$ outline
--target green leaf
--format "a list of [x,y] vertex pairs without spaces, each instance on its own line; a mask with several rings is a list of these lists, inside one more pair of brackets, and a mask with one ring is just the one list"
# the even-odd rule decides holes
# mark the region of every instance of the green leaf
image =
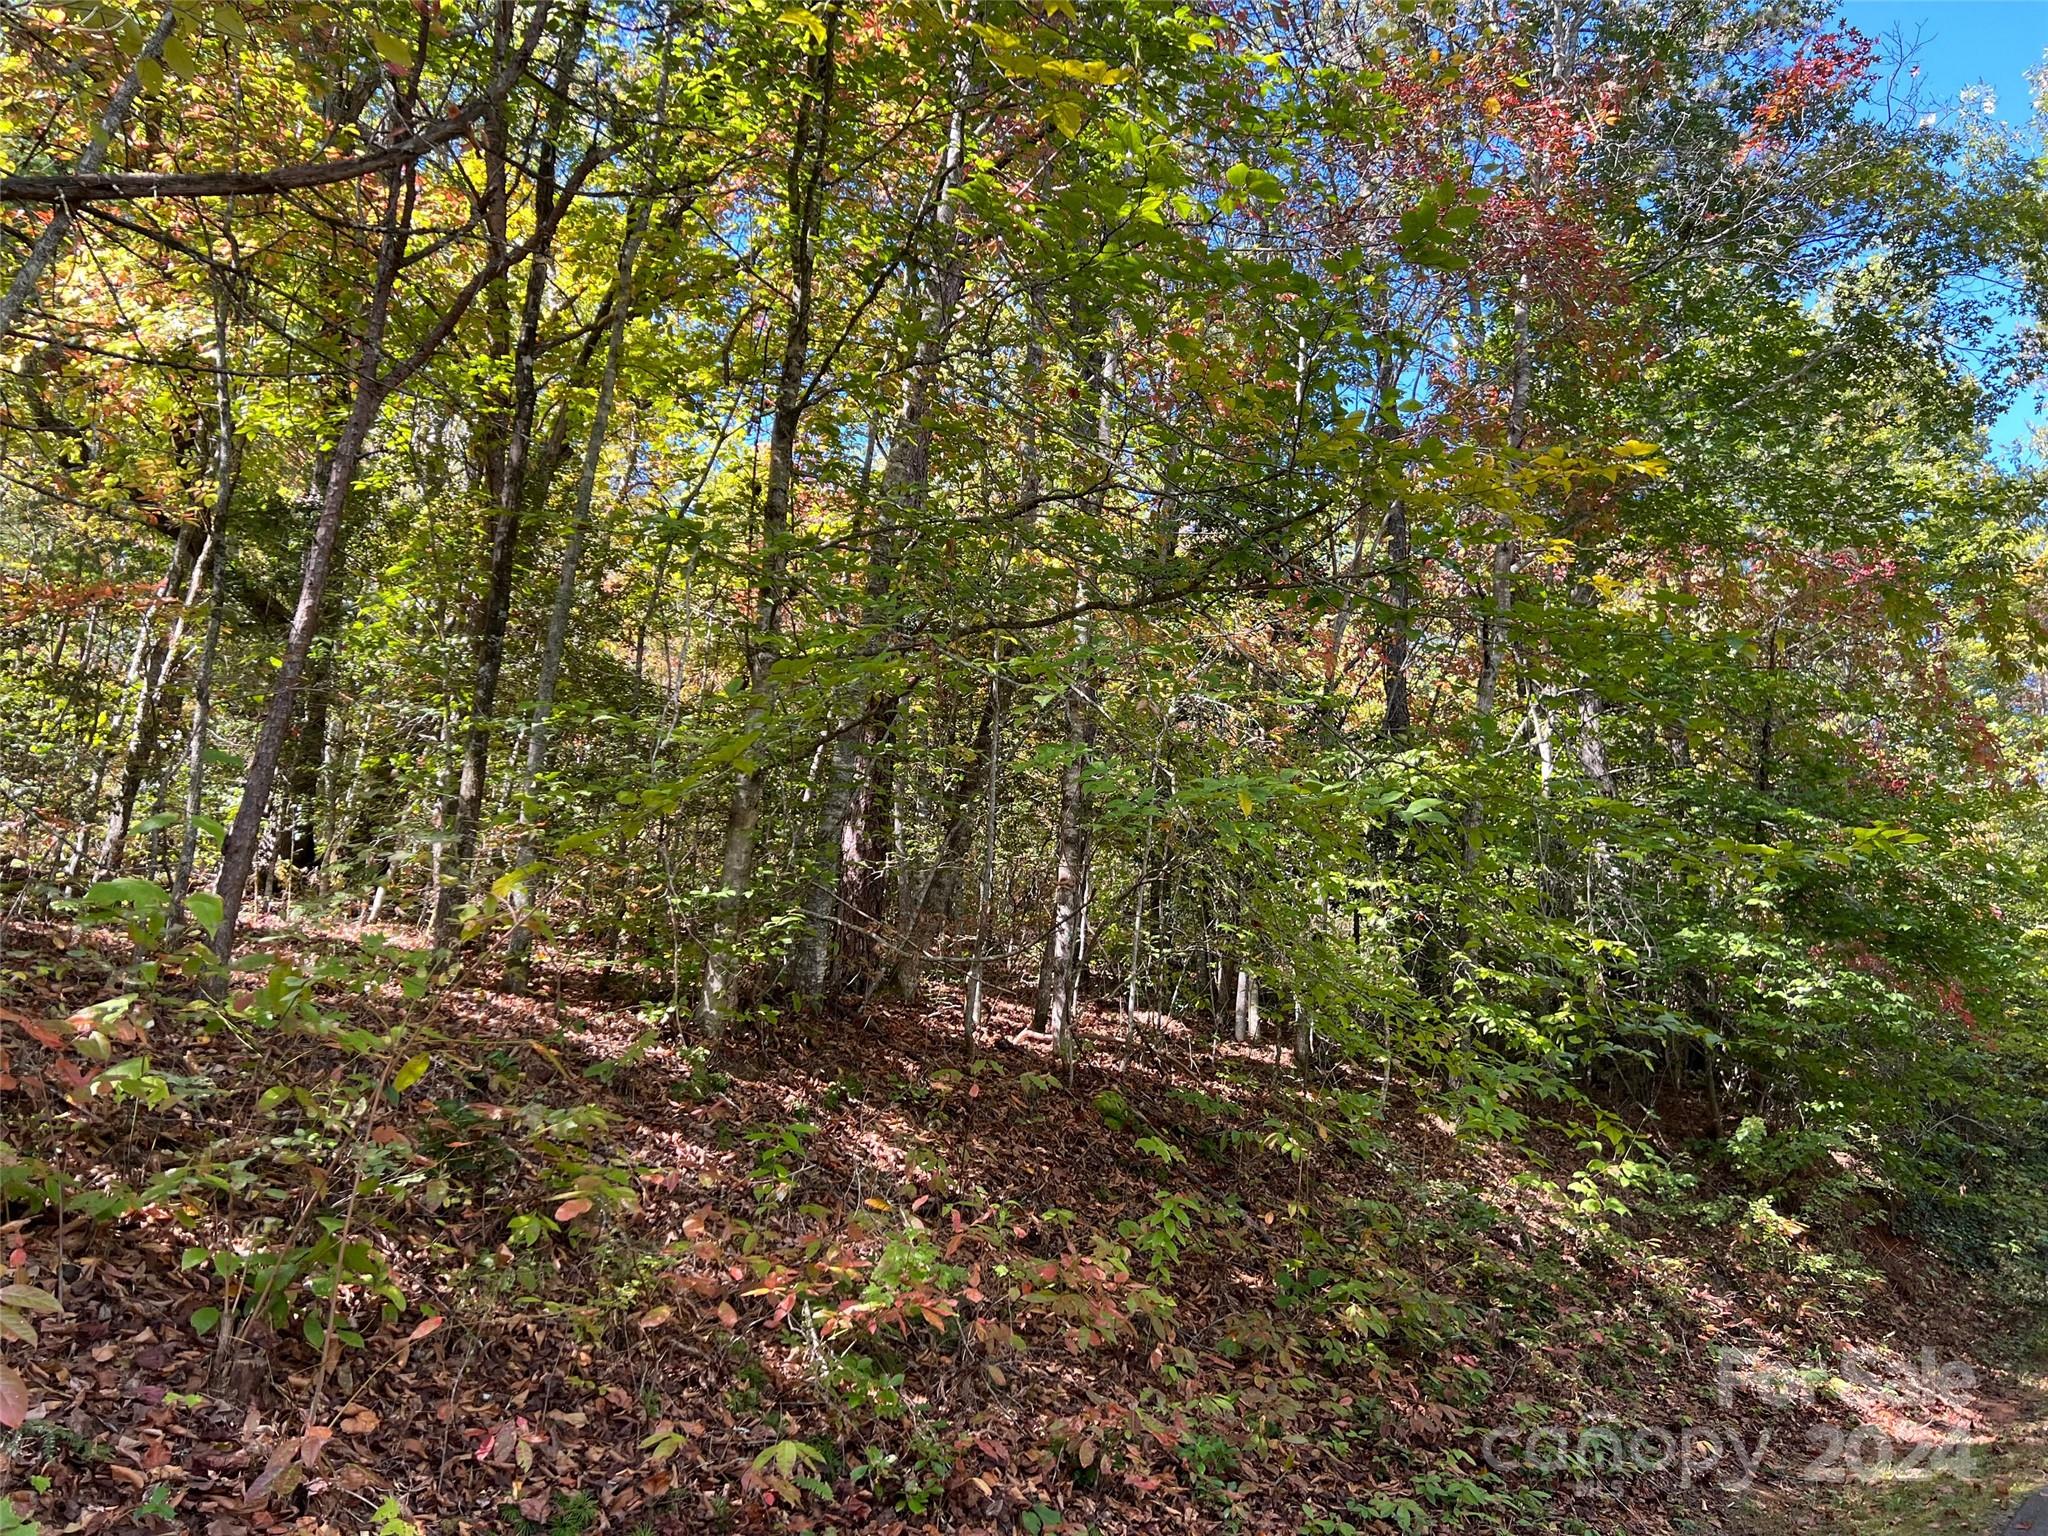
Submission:
[[1078,137],[1083,121],[1084,115],[1083,103],[1075,99],[1068,98],[1054,102],[1051,111],[1052,120],[1060,132],[1069,139]]
[[187,896],[186,909],[191,918],[210,937],[216,933],[223,916],[223,900],[216,892],[198,892]]
[[162,49],[162,56],[165,67],[180,80],[188,81],[194,78],[199,71],[192,50],[191,41],[182,28],[172,32],[165,40]]
[[195,1333],[203,1337],[211,1332],[220,1323],[222,1315],[220,1308],[208,1306],[195,1310],[191,1316],[190,1323]]
[[169,904],[169,893],[153,882],[139,877],[124,877],[95,883],[85,892],[84,905],[90,908],[108,908],[131,907],[145,913],[160,911]]
[[54,1315],[61,1311],[61,1306],[54,1295],[37,1287],[20,1284],[11,1284],[0,1288],[0,1306]]

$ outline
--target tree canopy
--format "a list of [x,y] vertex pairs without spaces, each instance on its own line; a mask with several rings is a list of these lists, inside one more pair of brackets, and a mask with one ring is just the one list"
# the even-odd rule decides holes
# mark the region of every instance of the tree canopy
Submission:
[[751,1049],[798,1019],[845,1031],[885,1008],[918,1009],[966,1054],[1021,1039],[1064,1076],[1181,1031],[1386,1100],[1399,1082],[1478,1135],[1565,1116],[1620,1145],[1694,1104],[1702,1135],[1848,1159],[1894,1200],[1899,1227],[1985,1268],[2040,1266],[2048,1129],[2042,472],[1992,429],[2037,374],[2048,192],[2040,146],[1922,101],[1897,51],[1800,0],[1184,4],[1184,0],[728,0],[170,0],[159,12],[67,0],[0,7],[0,889],[15,920],[126,924],[150,960],[133,993],[285,1021],[305,935],[342,936],[420,998],[483,982],[544,998],[586,964],[631,981],[646,1025],[636,1051]]

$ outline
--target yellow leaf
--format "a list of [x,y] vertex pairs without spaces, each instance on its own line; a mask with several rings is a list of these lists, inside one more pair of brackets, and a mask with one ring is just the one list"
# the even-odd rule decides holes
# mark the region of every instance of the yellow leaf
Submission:
[[827,35],[827,27],[824,19],[815,13],[807,10],[789,10],[781,13],[777,19],[780,24],[791,26],[808,32],[814,44],[822,45]]
[[1254,804],[1252,797],[1247,790],[1240,788],[1237,795],[1238,801],[1242,814],[1248,817],[1253,814]]
[[1051,117],[1061,133],[1069,139],[1078,136],[1083,120],[1083,109],[1080,101],[1068,99],[1054,102]]

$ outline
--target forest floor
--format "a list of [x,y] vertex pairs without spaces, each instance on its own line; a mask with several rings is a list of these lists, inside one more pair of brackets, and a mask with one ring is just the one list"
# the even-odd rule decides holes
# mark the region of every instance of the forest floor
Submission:
[[2026,1323],[1819,1178],[1764,1196],[1706,1160],[1620,1158],[1574,1107],[1423,1097],[1369,1073],[1304,1086],[1282,1050],[1217,1046],[1179,1021],[1094,1008],[1071,1084],[1044,1050],[1012,1043],[1025,1011],[998,1000],[995,1038],[967,1058],[956,999],[763,1026],[713,1052],[663,1031],[646,976],[552,963],[543,996],[515,996],[473,977],[424,996],[374,935],[268,935],[277,963],[219,1008],[107,937],[23,924],[0,938],[0,1248],[15,1281],[58,1297],[34,1344],[0,1338],[28,1386],[27,1423],[0,1441],[0,1529],[41,1531],[576,1532],[1369,1532],[1430,1529],[1654,1533],[1975,1530],[2048,1477],[2043,1397],[2012,1362]]

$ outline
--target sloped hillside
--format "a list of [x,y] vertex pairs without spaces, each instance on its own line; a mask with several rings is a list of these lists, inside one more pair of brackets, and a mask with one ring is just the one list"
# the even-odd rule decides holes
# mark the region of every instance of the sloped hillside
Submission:
[[[621,1001],[642,978],[571,971],[537,999],[470,984],[416,999],[406,958],[373,935],[280,939],[275,966],[217,1005],[109,947],[24,928],[5,941],[5,1227],[17,1303],[2,1357],[19,1372],[28,1420],[2,1442],[14,1510],[44,1530],[1053,1532],[1732,1531],[1849,1507],[1829,1470],[1970,1472],[1963,1459],[2018,1413],[2022,1388],[1991,1370],[1985,1340],[2016,1340],[2021,1323],[1927,1253],[1892,1236],[1856,1171],[1811,1169],[1766,1189],[1726,1154],[1622,1136],[1585,1105],[1450,1100],[1356,1070],[1303,1079],[1281,1048],[1217,1045],[1173,1020],[1097,1008],[1086,1024],[1096,1047],[1068,1082],[1046,1050],[1000,1040],[965,1055],[956,1000],[780,1024],[709,1052]],[[999,1001],[995,1022],[1020,1033],[1029,1014]]]

